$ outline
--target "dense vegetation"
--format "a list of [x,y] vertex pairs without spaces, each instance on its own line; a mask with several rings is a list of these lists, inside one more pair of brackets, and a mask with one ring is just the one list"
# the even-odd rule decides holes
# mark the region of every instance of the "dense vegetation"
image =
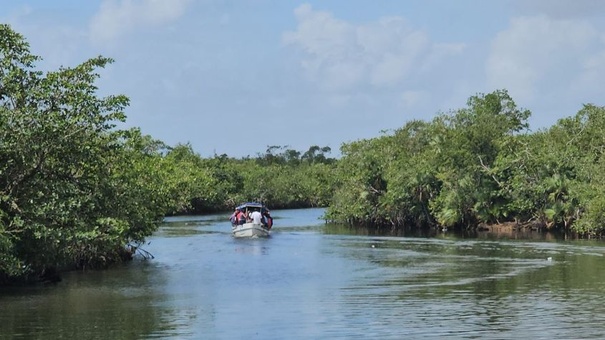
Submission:
[[[175,169],[166,181],[179,181],[173,187],[172,195],[180,195],[179,205],[175,206],[167,213],[178,214],[203,213],[232,210],[234,206],[246,201],[261,201],[273,208],[299,208],[324,206],[328,205],[334,190],[333,178],[336,167],[336,160],[327,156],[331,151],[329,147],[311,146],[305,153],[282,146],[270,146],[265,153],[253,158],[249,157],[241,159],[231,158],[226,155],[216,155],[211,158],[202,158],[194,152],[190,146],[181,144],[169,149],[164,160]],[[202,186],[197,185],[201,182],[206,184]]]
[[485,95],[481,94],[471,97],[466,108],[439,115],[430,122],[412,121],[392,134],[373,139],[356,141],[342,147],[343,157],[339,162],[338,189],[327,212],[327,218],[355,225],[384,226],[399,228],[407,226],[475,228],[483,223],[514,222],[519,225],[530,224],[543,228],[554,228],[583,235],[601,234],[605,227],[605,184],[603,171],[605,164],[605,108],[586,104],[575,117],[563,119],[549,129],[532,133],[528,129],[529,111],[518,109],[506,91],[502,90]]
[[484,223],[514,222],[564,230],[584,235],[602,234],[605,223],[605,108],[586,104],[574,117],[563,119],[549,129],[533,132],[528,129],[529,111],[519,109],[505,90],[470,97],[466,108],[438,115],[431,121],[412,121],[392,133],[342,145],[340,159],[329,158],[331,148],[313,145],[305,152],[282,146],[269,146],[264,154],[238,159],[224,155],[202,158],[187,144],[168,146],[135,128],[123,130],[118,125],[124,121],[128,98],[122,95],[98,97],[95,82],[99,76],[96,72],[113,61],[109,58],[95,57],[77,66],[44,73],[34,67],[40,57],[30,54],[27,42],[7,25],[0,25],[0,284],[21,280],[51,279],[55,270],[102,267],[130,258],[144,240],[156,230],[164,216],[174,214],[196,214],[231,210],[236,204],[252,200],[265,202],[272,208],[327,207],[326,219],[369,228],[443,227],[474,228]]
[[98,97],[95,82],[99,76],[97,70],[113,62],[109,58],[95,57],[73,68],[64,67],[47,73],[36,70],[35,64],[41,58],[30,53],[28,42],[7,25],[0,25],[0,284],[16,280],[53,280],[55,271],[63,269],[101,267],[130,258],[147,236],[156,230],[165,215],[170,214],[231,210],[235,204],[250,200],[260,200],[275,207],[293,207],[326,206],[331,196],[334,159],[328,158],[330,148],[313,146],[303,153],[283,147],[270,147],[265,154],[256,158],[234,159],[225,155],[204,159],[194,153],[188,144],[170,147],[136,129],[120,130],[118,124],[125,121],[124,109],[128,104],[128,98],[122,95]]
[[73,68],[65,68],[45,73],[35,70],[34,65],[40,58],[30,54],[28,45],[21,36],[6,25],[0,25],[0,283],[16,278],[28,279],[40,275],[50,279],[52,271],[65,267],[105,266],[129,256],[136,245],[153,232],[168,208],[174,205],[165,191],[165,186],[155,142],[135,129],[125,131],[116,129],[116,123],[124,121],[123,109],[128,105],[128,99],[122,95],[97,98],[94,82],[99,77],[95,70],[105,66],[113,60],[102,57],[93,58]]

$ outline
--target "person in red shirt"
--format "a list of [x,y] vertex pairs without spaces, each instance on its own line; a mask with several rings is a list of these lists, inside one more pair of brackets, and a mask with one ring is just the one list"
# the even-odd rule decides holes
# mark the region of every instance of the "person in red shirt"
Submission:
[[247,217],[245,213],[240,209],[236,208],[236,209],[232,215],[230,216],[230,220],[233,225],[240,225],[246,223],[247,219]]

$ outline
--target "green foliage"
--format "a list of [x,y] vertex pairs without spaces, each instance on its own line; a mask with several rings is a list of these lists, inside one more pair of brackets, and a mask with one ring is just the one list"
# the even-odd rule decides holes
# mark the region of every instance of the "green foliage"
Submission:
[[107,66],[113,60],[102,57],[92,58],[73,68],[64,67],[44,74],[34,69],[34,63],[41,58],[30,54],[28,44],[7,25],[0,25],[0,156],[0,282],[16,277],[34,276],[53,268],[102,266],[121,260],[128,252],[127,245],[132,242],[140,242],[155,230],[169,204],[155,199],[157,193],[162,193],[164,179],[154,172],[155,163],[160,157],[139,147],[140,134],[135,131],[121,131],[116,129],[116,124],[125,120],[124,109],[128,104],[128,98],[120,95],[101,98],[96,95],[97,89],[94,83],[99,76],[94,70]]
[[392,135],[354,142],[343,146],[343,158],[338,162],[337,188],[331,205],[326,215],[330,220],[380,227],[387,224],[393,227],[441,225],[465,228],[472,228],[482,223],[510,222],[538,224],[546,228],[557,228],[586,235],[602,234],[605,229],[605,175],[602,170],[605,164],[605,108],[587,104],[575,117],[563,119],[550,129],[533,133],[526,132],[529,111],[518,109],[506,91],[496,91],[489,94],[470,97],[467,108],[440,115],[430,122],[412,121]]
[[390,137],[384,136],[373,140],[361,140],[341,147],[343,158],[339,164],[337,175],[338,187],[333,201],[327,214],[327,219],[338,219],[342,216],[346,216],[347,222],[355,224],[369,224],[380,223],[384,216],[379,206],[380,198],[384,193],[388,183],[384,180],[383,155],[376,150],[388,145]]
[[585,105],[574,117],[562,120],[549,131],[555,137],[562,152],[559,153],[559,162],[567,165],[567,172],[563,184],[565,190],[560,190],[554,193],[561,193],[565,203],[560,214],[568,226],[572,221],[571,229],[576,232],[589,235],[601,235],[605,229],[605,175],[603,171],[605,164],[605,108],[592,105]]
[[431,203],[431,210],[441,225],[450,226],[459,224],[471,226],[481,222],[492,222],[500,217],[498,210],[493,205],[501,200],[498,194],[499,184],[493,177],[488,175],[506,139],[527,126],[526,119],[530,116],[528,111],[518,109],[506,91],[496,91],[487,95],[473,96],[468,100],[468,108],[462,109],[450,115],[441,115],[435,119],[433,133],[437,138],[431,147],[436,148],[435,166],[438,170],[437,177],[443,184],[437,197]]
[[270,146],[255,158],[236,159],[223,155],[202,159],[188,143],[170,147],[135,128],[128,130],[117,129],[117,124],[124,121],[129,99],[122,95],[98,97],[95,82],[99,76],[96,72],[113,61],[100,55],[74,67],[43,73],[34,68],[40,57],[30,54],[27,42],[7,25],[0,25],[0,284],[16,278],[35,277],[48,269],[102,267],[124,259],[155,230],[166,214],[203,213],[229,210],[243,201],[261,201],[273,208],[293,208],[327,206],[326,219],[377,228],[449,226],[469,229],[479,224],[508,221],[539,223],[548,228],[560,228],[586,235],[600,235],[605,229],[605,108],[587,104],[573,117],[562,119],[549,130],[527,133],[529,111],[519,109],[505,90],[470,97],[465,108],[439,115],[430,122],[411,121],[401,128],[372,139],[364,139],[341,145],[342,159],[328,158],[331,148],[314,145],[304,152],[282,146]]
[[312,152],[302,152],[277,146],[270,146],[265,154],[253,159],[247,158],[240,159],[230,158],[226,155],[216,155],[211,158],[202,158],[193,152],[190,145],[178,145],[173,148],[169,148],[161,164],[165,174],[164,185],[169,191],[165,195],[173,199],[168,214],[199,213],[230,211],[235,206],[245,201],[261,201],[273,208],[295,208],[325,206],[330,202],[334,189],[335,159],[325,157],[330,148],[311,147]]
[[166,191],[163,195],[171,200],[169,214],[176,214],[191,211],[194,205],[198,208],[212,206],[217,203],[218,194],[215,189],[219,180],[214,178],[212,173],[208,168],[204,167],[200,156],[193,151],[191,145],[187,144],[179,144],[167,152],[166,156],[162,159],[161,166],[164,172],[162,181]]
[[379,228],[385,225],[393,227],[438,225],[465,228],[473,228],[482,223],[510,222],[538,224],[546,228],[557,228],[586,235],[601,235],[605,229],[605,173],[605,108],[587,104],[575,117],[563,119],[550,129],[533,133],[526,132],[529,111],[518,109],[506,91],[496,91],[489,94],[470,97],[467,108],[440,115],[430,122],[411,121],[393,134],[346,144],[342,147],[343,157],[338,164],[337,189],[326,215],[328,219]]
[[102,267],[129,257],[139,244],[155,230],[166,214],[196,213],[229,210],[242,201],[260,200],[276,208],[325,206],[331,199],[334,188],[333,176],[335,160],[327,157],[331,148],[314,146],[305,152],[279,147],[269,147],[266,154],[254,159],[232,159],[225,155],[203,160],[188,143],[170,147],[135,128],[128,130],[117,129],[117,124],[125,121],[124,109],[128,106],[128,98],[122,95],[98,97],[95,82],[99,76],[95,70],[108,66],[113,60],[101,56],[90,59],[75,67],[63,67],[58,70],[45,73],[35,70],[35,64],[40,58],[30,54],[27,42],[7,25],[0,25],[0,168],[0,284],[18,278],[32,278],[54,269]]
[[428,226],[438,224],[446,226],[464,225],[469,226],[484,221],[493,221],[505,215],[502,206],[502,198],[499,192],[500,183],[495,178],[492,169],[504,142],[527,126],[528,111],[518,109],[506,91],[498,91],[485,95],[474,96],[469,99],[467,108],[448,114],[441,114],[430,123],[413,121],[396,131],[394,135],[356,142],[343,146],[343,158],[338,164],[344,179],[326,216],[332,219],[367,224],[376,224]]
[[[331,153],[331,148],[326,146],[324,147],[320,147],[316,145],[312,145],[306,152],[302,153],[296,150],[288,149],[288,146],[268,146],[265,155],[259,155],[256,159],[258,165],[285,165],[296,166],[302,164],[313,164],[317,163],[326,164],[332,164],[337,160],[326,156]],[[277,151],[282,150],[281,153]]]

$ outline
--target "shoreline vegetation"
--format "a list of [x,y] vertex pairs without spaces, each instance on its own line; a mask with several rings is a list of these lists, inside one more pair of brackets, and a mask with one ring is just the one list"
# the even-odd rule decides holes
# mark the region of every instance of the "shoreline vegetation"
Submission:
[[0,285],[57,281],[61,271],[103,268],[130,259],[135,253],[150,256],[140,247],[168,215],[201,214],[229,211],[242,202],[259,200],[273,209],[326,207],[325,219],[352,228],[442,230],[544,230],[561,232],[579,237],[600,237],[605,229],[605,108],[586,103],[575,116],[562,119],[550,128],[533,132],[529,128],[530,111],[518,108],[505,89],[469,97],[466,107],[438,115],[430,121],[415,120],[378,137],[342,144],[340,158],[330,158],[331,148],[314,145],[304,152],[284,146],[268,146],[266,151],[253,157],[233,158],[225,154],[203,159],[188,143],[169,146],[135,128],[121,130],[118,125],[125,122],[129,99],[123,95],[98,97],[95,83],[99,76],[97,70],[114,62],[100,55],[75,66],[42,73],[34,66],[42,58],[31,54],[25,38],[5,24],[0,26],[0,262]]

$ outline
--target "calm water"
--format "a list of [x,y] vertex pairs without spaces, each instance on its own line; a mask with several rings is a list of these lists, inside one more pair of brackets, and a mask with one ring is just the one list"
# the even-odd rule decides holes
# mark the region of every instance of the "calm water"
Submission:
[[121,267],[106,271],[68,274],[59,285],[22,289],[4,289],[0,294],[0,339],[25,339],[331,339],[446,339],[605,339],[605,246],[600,242],[506,239],[489,237],[463,238],[446,233],[429,238],[415,237],[383,237],[351,234],[340,228],[326,226],[319,219],[322,209],[274,211],[275,221],[273,236],[268,239],[232,239],[226,215],[169,219],[144,248],[156,257],[151,260],[139,259]]

